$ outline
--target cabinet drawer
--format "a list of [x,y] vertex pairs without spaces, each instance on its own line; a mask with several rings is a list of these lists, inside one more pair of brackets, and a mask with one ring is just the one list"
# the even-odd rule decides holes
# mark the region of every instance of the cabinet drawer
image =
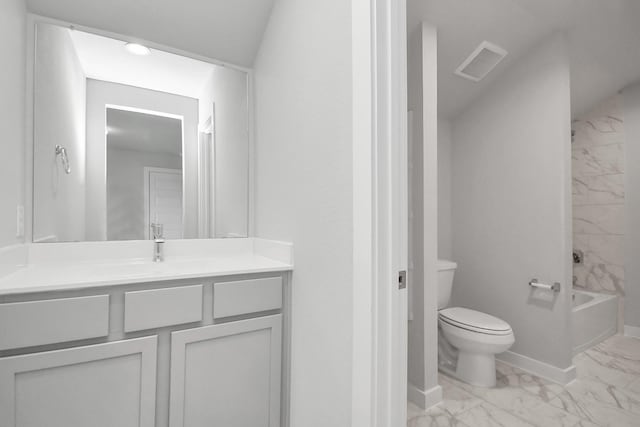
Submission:
[[130,292],[125,292],[125,310],[124,331],[129,332],[202,321],[203,285],[189,286]]
[[109,295],[104,295],[14,303],[0,304],[0,350],[19,348],[101,337],[107,336],[109,329]]
[[282,308],[282,279],[279,277],[239,281],[214,283],[214,317],[219,318],[258,312],[262,311],[278,309]]

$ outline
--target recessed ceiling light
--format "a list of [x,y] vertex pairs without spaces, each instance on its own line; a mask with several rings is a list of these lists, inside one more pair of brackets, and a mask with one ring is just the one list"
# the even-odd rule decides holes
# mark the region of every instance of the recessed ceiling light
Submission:
[[137,43],[126,43],[125,48],[131,53],[137,55],[142,55],[142,56],[151,54],[150,53],[150,49],[145,46],[142,45]]

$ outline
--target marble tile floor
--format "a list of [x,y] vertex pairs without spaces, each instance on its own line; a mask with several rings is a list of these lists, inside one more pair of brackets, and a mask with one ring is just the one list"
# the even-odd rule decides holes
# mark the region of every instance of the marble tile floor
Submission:
[[440,373],[440,383],[443,388],[443,403],[424,411],[409,402],[407,427],[491,427],[498,426],[513,427],[528,426],[551,427],[560,426],[565,427],[619,427],[640,426],[640,339],[616,335],[574,358],[578,378],[567,386],[561,386],[497,361],[497,387],[490,389],[470,386]]

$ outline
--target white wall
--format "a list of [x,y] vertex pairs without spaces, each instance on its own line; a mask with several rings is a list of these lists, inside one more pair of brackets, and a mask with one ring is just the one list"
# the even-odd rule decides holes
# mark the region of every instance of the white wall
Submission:
[[291,241],[295,245],[296,259],[292,285],[291,426],[345,427],[351,425],[351,414],[353,295],[352,158],[351,1],[331,0],[320,2],[302,2],[294,0],[278,0],[275,5],[255,65],[256,124],[256,234],[260,237]]
[[198,236],[197,214],[198,210],[198,151],[197,147],[198,129],[198,103],[196,99],[113,83],[87,79],[87,193],[86,197],[87,229],[86,240],[105,240],[107,236],[106,171],[106,140],[105,133],[107,104],[130,107],[183,116],[183,174],[185,193],[184,200],[185,238],[193,238]]
[[[249,155],[248,90],[247,73],[224,67],[215,67],[199,101],[200,124],[204,124],[208,118],[214,115],[215,121],[214,137],[215,143],[213,188],[214,206],[214,237],[248,236],[248,203]],[[212,107],[215,103],[215,113]]]
[[626,229],[625,254],[625,290],[624,325],[640,328],[640,263],[638,263],[638,254],[640,254],[640,84],[636,84],[622,90],[623,95],[626,141],[625,188],[625,207]]
[[16,207],[24,203],[25,110],[26,32],[26,13],[24,0],[3,0],[0,4],[0,64],[3,71],[0,79],[0,133],[1,145],[5,154],[5,159],[0,170],[0,193],[2,200],[0,207],[0,247],[20,243],[24,240],[16,237]]
[[[86,78],[67,28],[45,24],[39,24],[36,33],[36,42],[34,114],[34,193],[33,240],[62,241],[83,241],[85,236],[85,150]],[[55,148],[58,144],[66,148],[71,170],[70,174],[65,173],[61,157],[55,155]]]
[[[569,63],[564,39],[558,36],[547,40],[502,74],[496,83],[453,122],[453,259],[459,263],[454,280],[452,304],[479,310],[502,318],[512,326],[516,340],[511,351],[562,369],[571,367],[570,295],[571,291],[571,188]],[[528,283],[533,277],[545,282],[561,281],[563,291],[552,298],[550,293],[531,294]]]
[[409,284],[412,288],[411,299],[413,318],[409,322],[408,334],[409,348],[408,360],[409,399],[421,407],[429,407],[441,400],[441,390],[438,385],[437,368],[437,287],[436,266],[438,247],[438,177],[437,172],[438,158],[437,81],[437,30],[432,26],[424,23],[409,36],[408,54],[408,99],[409,109],[414,111],[413,132],[414,137],[411,143],[409,163],[411,185],[410,204],[410,227]]
[[438,177],[438,258],[450,260],[453,256],[452,241],[452,207],[451,202],[452,170],[451,155],[452,157],[451,122],[445,119],[438,119],[438,151],[437,155]]
[[179,155],[160,152],[130,150],[114,148],[107,146],[107,240],[142,240],[146,238],[145,219],[144,167],[154,167],[180,170],[182,166],[182,160]]

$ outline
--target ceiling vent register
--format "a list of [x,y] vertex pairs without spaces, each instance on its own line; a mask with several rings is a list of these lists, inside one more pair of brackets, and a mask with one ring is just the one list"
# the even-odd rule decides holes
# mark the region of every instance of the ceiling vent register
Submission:
[[492,69],[496,67],[507,54],[507,51],[496,45],[486,41],[483,41],[463,63],[455,70],[455,74],[464,78],[477,82],[483,79]]

